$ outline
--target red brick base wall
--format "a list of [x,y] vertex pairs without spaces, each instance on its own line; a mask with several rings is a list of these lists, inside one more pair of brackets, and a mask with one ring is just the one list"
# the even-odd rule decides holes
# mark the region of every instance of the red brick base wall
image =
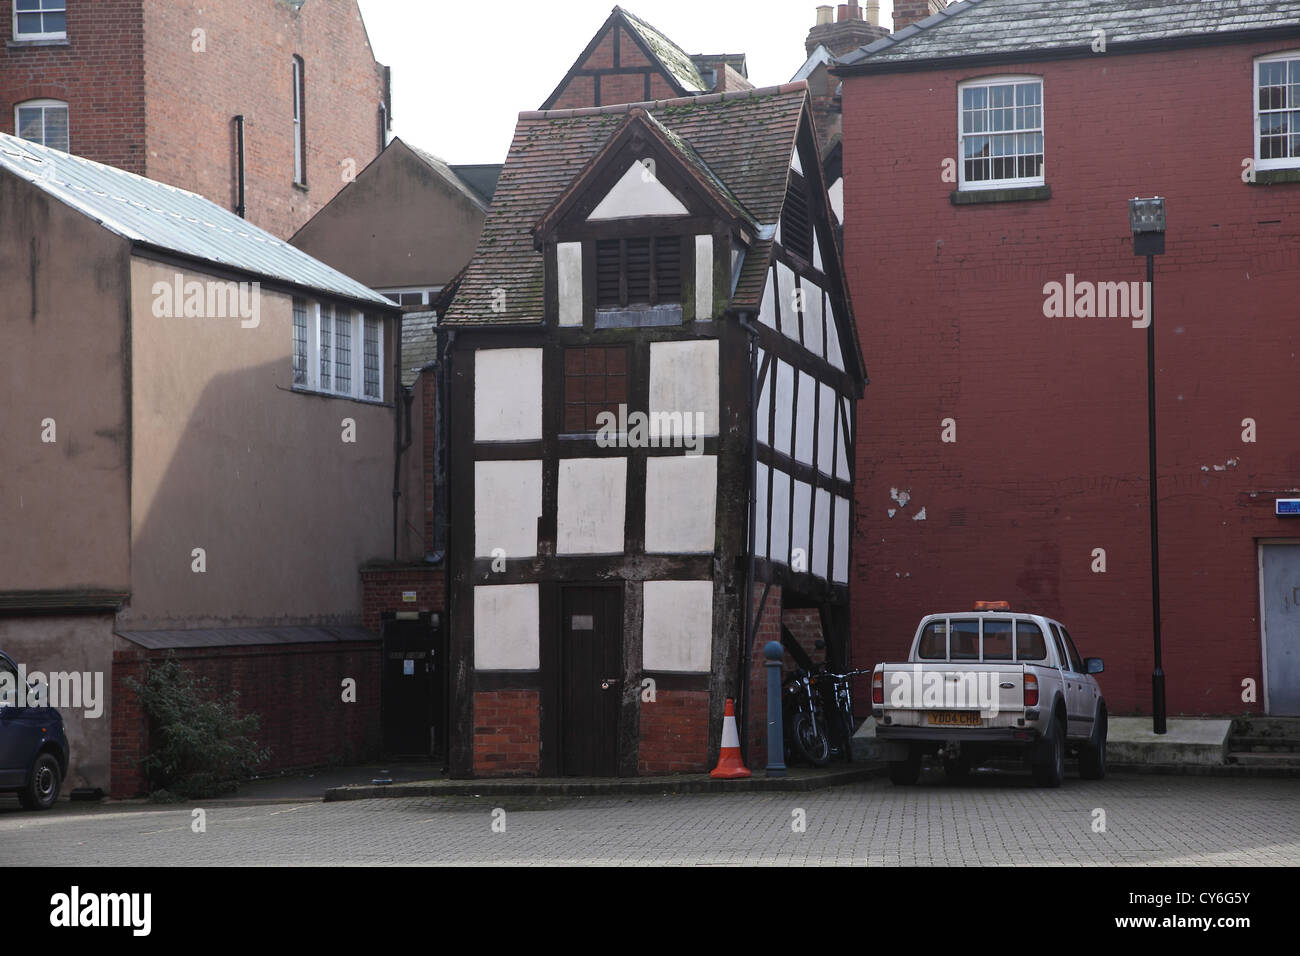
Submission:
[[[767,766],[767,670],[763,653],[764,645],[770,641],[780,641],[780,630],[782,610],[782,595],[780,587],[774,586],[770,589],[750,654],[749,712],[745,717],[747,732],[746,740],[747,745],[746,764],[751,768]],[[753,597],[754,614],[757,615],[763,589],[763,585],[755,585]]]
[[709,729],[709,693],[705,691],[685,691],[657,690],[654,703],[642,700],[640,706],[640,732],[638,756],[638,772],[643,775],[671,773],[695,773],[708,771],[707,752]]
[[[380,643],[351,642],[345,643],[223,647],[170,651],[127,650],[114,652],[112,681],[112,753],[111,796],[124,799],[146,792],[146,782],[137,765],[150,749],[149,725],[141,703],[125,682],[131,676],[142,682],[149,659],[161,660],[172,652],[182,666],[208,679],[208,686],[218,697],[237,692],[240,713],[256,712],[262,718],[258,744],[270,750],[270,760],[258,769],[265,772],[364,760],[378,753],[382,745],[380,721]],[[343,682],[346,677],[356,680],[356,703],[343,702]]]
[[478,691],[474,695],[474,776],[481,777],[537,775],[540,771],[540,716],[538,691],[530,690],[505,690],[501,691]]
[[[381,634],[381,613],[386,612],[409,611],[446,612],[446,577],[444,569],[421,565],[366,569],[361,571],[363,586],[363,605],[362,626],[376,635]],[[403,601],[403,592],[415,592],[415,602]]]

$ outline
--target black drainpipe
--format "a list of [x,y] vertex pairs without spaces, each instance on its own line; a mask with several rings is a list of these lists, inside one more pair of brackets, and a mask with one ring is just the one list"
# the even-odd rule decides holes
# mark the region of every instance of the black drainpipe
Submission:
[[447,548],[448,511],[447,507],[448,461],[450,418],[448,406],[449,383],[452,367],[452,351],[456,334],[455,329],[438,336],[438,358],[435,373],[438,428],[435,438],[434,493],[435,502],[433,551],[439,555],[442,561],[446,560]]
[[[411,408],[413,400],[413,390],[398,382],[400,404],[395,403],[396,412],[395,421],[395,453],[394,480],[392,493],[393,549],[393,559],[395,563],[398,559],[399,525],[399,510],[401,466],[402,456],[412,443]],[[403,416],[405,420],[405,437],[402,439]]]
[[237,191],[238,197],[235,212],[241,218],[246,218],[246,200],[245,189],[246,177],[245,154],[245,117],[241,114],[234,117],[237,137]]
[[[750,334],[750,424],[749,433],[750,457],[748,507],[747,567],[744,600],[744,631],[745,643],[740,656],[740,686],[742,720],[737,722],[741,743],[741,754],[746,754],[747,728],[749,721],[749,668],[754,636],[757,626],[753,612],[753,594],[755,574],[757,430],[758,374],[758,331],[742,317],[738,324]],[[763,603],[767,601],[765,589]]]

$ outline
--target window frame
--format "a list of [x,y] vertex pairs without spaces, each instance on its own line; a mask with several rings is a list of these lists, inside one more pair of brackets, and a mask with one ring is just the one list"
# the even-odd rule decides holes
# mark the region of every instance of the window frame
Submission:
[[[16,103],[13,108],[14,128],[14,133],[17,138],[48,148],[70,153],[71,139],[70,108],[67,102],[51,98],[35,98]],[[61,108],[65,113],[68,141],[67,146],[63,148],[52,146],[44,141],[44,136],[46,123],[44,111],[53,108]],[[42,140],[29,140],[22,136],[22,126],[20,118],[21,109],[42,109]]]
[[[296,352],[295,332],[291,321],[290,340],[290,363],[292,390],[372,404],[385,404],[385,323],[382,315],[366,311],[353,305],[294,296],[293,307],[301,302],[306,318],[305,338],[306,354],[306,373],[304,382],[296,381]],[[366,394],[365,335],[367,326],[372,320],[376,331],[378,368],[378,394],[373,396]],[[339,323],[346,325],[350,351],[347,367],[350,379],[348,390],[338,388],[337,349]],[[328,335],[329,345],[328,368],[323,370],[322,344]],[[328,383],[324,376],[328,371]]]
[[[19,11],[16,0],[12,4],[12,37],[15,42],[40,41],[47,40],[64,40],[68,37],[66,21],[67,11],[67,0],[37,0],[41,5],[40,9],[33,11],[29,10]],[[58,32],[24,33],[19,30],[19,15],[40,15],[44,26],[44,15],[50,13],[60,13],[64,13],[65,23],[64,29]],[[45,4],[61,2],[61,7],[57,9],[45,9]]]
[[[682,245],[686,238],[686,233],[652,233],[629,236],[612,236],[593,240],[593,260],[595,272],[595,310],[603,312],[637,312],[651,309],[677,307],[684,308],[687,296]],[[632,302],[629,290],[628,259],[628,243],[642,240],[648,242],[649,269],[647,275],[647,281],[650,292],[648,303]],[[619,302],[615,304],[604,304],[600,295],[600,247],[606,243],[617,243],[619,250]],[[677,254],[677,288],[675,298],[667,300],[663,299],[659,288],[659,244],[665,241],[676,244]]]
[[[1300,168],[1300,150],[1295,156],[1265,159],[1261,157],[1261,118],[1260,95],[1260,75],[1263,64],[1278,61],[1286,62],[1293,61],[1300,62],[1300,51],[1295,49],[1256,56],[1252,62],[1252,111],[1254,168],[1258,171]],[[1284,115],[1291,113],[1300,113],[1300,101],[1280,110],[1269,110]],[[1288,130],[1288,137],[1300,135],[1300,131]]]
[[[1034,74],[1004,74],[993,76],[977,77],[958,82],[956,89],[957,169],[958,176],[957,192],[973,192],[991,190],[1029,188],[1046,185],[1045,81],[1042,76]],[[1030,82],[1037,83],[1039,90],[1039,126],[1035,129],[1000,131],[986,130],[982,132],[967,134],[963,127],[963,94],[966,89],[980,87],[1013,86]],[[1042,161],[1040,174],[1033,177],[1019,177],[970,181],[966,179],[964,142],[967,135],[992,137],[1001,135],[1037,132],[1042,138]]]
[[305,187],[307,183],[307,164],[305,134],[305,60],[299,55],[295,54],[292,59],[292,78],[293,84],[292,99],[294,153],[294,184]]

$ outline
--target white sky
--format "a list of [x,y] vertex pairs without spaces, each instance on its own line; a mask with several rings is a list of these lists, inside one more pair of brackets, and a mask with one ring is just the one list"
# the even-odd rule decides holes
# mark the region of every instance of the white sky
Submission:
[[[394,72],[393,134],[455,163],[498,163],[504,160],[519,112],[539,108],[613,9],[616,0],[537,0],[533,3],[486,0],[359,0],[376,57]],[[747,53],[750,80],[760,87],[787,82],[805,61],[803,42],[816,20],[816,0],[627,0],[619,4],[656,27],[689,53]],[[881,24],[892,25],[892,0],[881,0]]]

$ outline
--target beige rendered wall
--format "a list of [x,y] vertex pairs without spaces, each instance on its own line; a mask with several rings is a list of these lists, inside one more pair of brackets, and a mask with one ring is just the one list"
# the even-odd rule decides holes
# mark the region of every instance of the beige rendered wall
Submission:
[[[107,792],[110,786],[111,746],[110,728],[113,638],[113,614],[104,613],[70,616],[0,617],[0,645],[28,674],[39,672],[46,675],[45,685],[49,686],[51,672],[78,673],[82,675],[82,707],[60,706],[70,750],[69,771],[62,786],[64,795],[77,787],[100,787]],[[95,700],[91,701],[92,686]]]
[[[127,243],[13,175],[0,176],[0,592],[35,590],[127,590],[129,574],[127,540],[128,518],[127,317]],[[45,419],[53,419],[53,442],[42,441]]]
[[486,214],[397,139],[325,208],[294,236],[291,243],[372,288],[394,288],[446,284],[464,268],[474,254]]
[[[258,326],[246,329],[239,318],[159,318],[153,309],[155,283],[175,283],[178,268],[138,257],[131,264],[133,313],[132,603],[119,617],[118,629],[360,622],[361,608],[360,564],[392,552],[393,407],[292,391],[292,297],[263,289]],[[393,328],[385,329],[385,395],[393,395]],[[355,443],[344,442],[344,418],[355,421]],[[205,571],[195,572],[193,549],[204,549]],[[213,279],[197,271],[185,271],[181,281]]]

